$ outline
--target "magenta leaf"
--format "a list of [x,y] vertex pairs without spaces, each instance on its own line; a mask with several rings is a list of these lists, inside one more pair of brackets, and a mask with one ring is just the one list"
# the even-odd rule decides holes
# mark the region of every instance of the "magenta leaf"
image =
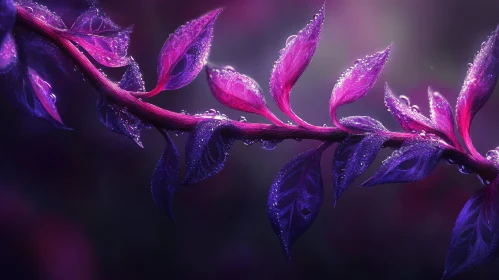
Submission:
[[284,165],[277,175],[273,183],[268,197],[267,208],[268,218],[275,233],[280,240],[287,258],[291,260],[291,247],[296,240],[310,227],[317,216],[322,204],[323,196],[323,183],[320,162],[322,154],[331,144],[326,142],[317,148],[305,152],[293,158]]
[[17,61],[17,53],[16,44],[11,34],[7,34],[0,46],[0,73],[4,73],[10,70],[12,67]]
[[234,129],[233,125],[226,121],[220,120],[209,120],[198,123],[195,129],[188,137],[185,149],[186,153],[186,159],[187,171],[182,185],[193,184],[218,174],[223,169],[228,157],[228,153],[234,142],[235,138],[231,135],[230,131]]
[[166,131],[162,131],[166,142],[166,146],[158,162],[154,172],[151,184],[151,190],[154,202],[171,220],[174,220],[172,209],[172,205],[175,193],[179,185],[179,170],[180,160],[179,155],[174,143],[168,135]]
[[127,53],[130,40],[130,35],[132,31],[131,27],[123,29],[118,26],[113,22],[104,14],[96,8],[92,8],[77,18],[73,25],[64,35],[69,39],[76,43],[84,49],[99,63],[105,66],[112,67],[121,67],[129,64],[131,60]]
[[355,131],[366,132],[380,132],[387,131],[387,129],[378,121],[368,116],[349,116],[351,117],[346,117],[339,120],[339,123],[343,126],[347,128]]
[[449,103],[446,98],[439,93],[428,87],[429,104],[430,108],[430,117],[433,124],[433,127],[439,131],[446,136],[446,137],[454,142],[457,142],[454,132],[454,115],[451,107]]
[[62,30],[67,28],[60,16],[55,13],[51,11],[45,6],[31,0],[16,0],[16,4],[31,13],[34,17],[48,25]]
[[119,82],[118,85],[119,87],[128,91],[137,92],[144,92],[145,90],[145,84],[139,67],[137,63],[131,57],[131,61],[125,73],[122,78]]
[[367,94],[368,92],[374,85],[382,71],[391,50],[391,44],[385,50],[356,61],[355,64],[343,73],[335,85],[333,89],[330,101],[330,115],[333,121],[336,121],[336,110],[341,106],[353,102]]
[[333,159],[333,181],[335,188],[335,204],[339,199],[339,198],[349,185],[371,165],[382,146],[387,139],[386,137],[376,134],[367,134],[365,135],[353,135],[348,137],[340,143],[335,152]]
[[15,8],[13,0],[3,0],[1,1],[0,2],[0,45],[4,45],[4,41],[11,32],[15,22],[16,14],[16,8]]
[[457,101],[456,114],[457,125],[460,133],[468,148],[473,149],[472,146],[469,131],[471,122],[477,112],[481,109],[491,96],[497,82],[499,74],[499,25],[487,40],[482,44],[482,48],[475,57],[474,62],[470,66],[459,96]]
[[405,131],[410,132],[416,131],[416,132],[433,130],[432,124],[430,120],[413,107],[409,106],[406,101],[403,100],[394,94],[386,83],[385,90],[385,96],[384,96],[386,108],[389,110]]
[[28,73],[27,74],[34,94],[37,100],[41,106],[50,117],[62,126],[66,126],[63,123],[55,105],[56,101],[56,95],[52,92],[52,88],[50,84],[46,81],[34,70],[28,67],[27,69]]
[[211,45],[215,20],[222,10],[218,9],[206,14],[197,19],[193,20],[178,28],[174,33],[169,35],[163,46],[159,56],[158,73],[158,81],[157,88],[161,89],[172,90],[181,88],[192,82],[202,69],[206,63],[209,53]]
[[208,78],[208,82],[212,93],[217,100],[224,105],[230,108],[246,112],[253,113],[265,116],[269,114],[269,109],[268,109],[260,87],[254,80],[249,77],[229,68],[221,68],[207,67]]
[[318,14],[316,14],[311,22],[296,35],[290,36],[286,42],[286,46],[281,50],[279,58],[275,63],[271,72],[270,85],[270,92],[275,102],[279,109],[293,119],[296,118],[290,106],[290,93],[292,88],[310,63],[317,47],[324,18],[324,7],[322,7]]
[[424,179],[436,166],[442,155],[444,150],[439,142],[430,138],[426,139],[419,137],[415,139],[406,140],[398,150],[394,151],[392,155],[385,160],[377,171],[372,177],[362,184],[362,186],[372,186],[380,184],[391,183],[414,182]]
[[103,95],[101,95],[96,106],[98,116],[100,121],[109,129],[114,132],[124,135],[134,141],[138,146],[143,147],[140,136],[142,130],[150,128],[150,125],[144,122],[139,118],[130,112],[129,112],[127,108],[116,103]]
[[482,188],[475,192],[466,203],[460,213],[457,219],[453,230],[445,264],[445,270],[442,279],[448,279],[464,271],[493,260],[497,257],[499,240],[499,196],[497,188],[498,181],[497,179],[488,187]]

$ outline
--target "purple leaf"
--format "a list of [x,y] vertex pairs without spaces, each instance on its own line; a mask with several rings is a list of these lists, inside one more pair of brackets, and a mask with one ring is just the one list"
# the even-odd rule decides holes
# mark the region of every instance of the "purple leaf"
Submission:
[[497,82],[499,74],[499,25],[486,42],[483,43],[481,49],[470,66],[459,96],[457,101],[456,116],[458,129],[464,141],[469,149],[474,149],[471,143],[469,132],[471,122],[477,112],[481,109],[491,96]]
[[3,0],[1,1],[0,2],[0,45],[4,45],[4,41],[11,32],[15,22],[16,14],[16,9],[14,5],[13,0]]
[[140,137],[140,134],[142,130],[150,128],[150,125],[144,122],[139,118],[130,112],[129,112],[127,108],[119,105],[102,95],[101,95],[97,103],[96,107],[99,120],[108,128],[112,131],[123,135],[134,141],[138,146],[143,147]]
[[291,247],[296,240],[311,226],[319,211],[323,200],[323,184],[320,163],[322,153],[329,147],[330,143],[325,143],[315,149],[312,149],[297,156],[288,161],[280,171],[274,181],[270,190],[267,206],[267,211],[270,222],[274,231],[281,241],[285,253],[290,260],[291,258]]
[[394,151],[392,155],[383,161],[382,165],[372,177],[362,184],[364,186],[372,186],[380,184],[390,183],[414,182],[424,179],[436,166],[442,155],[444,150],[439,142],[431,138],[425,139],[418,137],[417,139],[407,140],[403,143],[399,150]]
[[179,155],[174,143],[168,135],[166,131],[162,131],[166,141],[166,146],[158,162],[154,172],[151,184],[151,192],[156,205],[172,220],[175,220],[172,212],[172,203],[177,189],[179,185],[179,170],[180,160]]
[[373,87],[379,76],[389,56],[391,49],[391,44],[383,51],[356,61],[354,65],[343,73],[333,89],[330,101],[330,116],[334,122],[336,119],[336,110],[341,106],[353,102],[367,94],[369,90]]
[[446,137],[454,142],[457,142],[454,132],[454,117],[451,106],[447,100],[439,93],[428,87],[429,104],[430,108],[430,117],[433,124],[433,127],[445,135]]
[[416,131],[416,132],[433,130],[432,124],[430,120],[423,115],[416,109],[405,102],[395,95],[386,83],[385,90],[385,96],[384,96],[386,108],[389,110],[405,131],[409,132]]
[[4,73],[10,70],[12,67],[17,61],[17,54],[16,45],[14,40],[11,34],[7,34],[3,42],[0,46],[0,73]]
[[46,6],[38,4],[38,3],[31,0],[16,0],[16,4],[29,12],[35,17],[39,20],[50,26],[63,30],[67,28],[62,19],[55,13],[49,10]]
[[279,109],[294,119],[294,114],[290,106],[290,91],[311,61],[317,47],[324,18],[324,5],[310,23],[296,35],[291,36],[287,39],[285,47],[280,51],[280,55],[271,72],[270,85],[270,92],[275,102]]
[[131,62],[130,58],[127,53],[130,40],[130,35],[132,31],[131,27],[123,29],[111,21],[111,19],[96,8],[92,8],[77,18],[70,30],[64,33],[64,36],[76,43],[84,49],[99,63],[108,67],[119,67],[127,65]]
[[253,113],[265,116],[269,114],[269,109],[268,109],[260,87],[254,80],[249,77],[229,68],[221,68],[207,67],[208,78],[208,82],[212,93],[217,100],[224,105],[230,108],[246,112]]
[[222,10],[218,9],[206,14],[197,19],[191,21],[180,27],[172,34],[168,37],[163,46],[160,54],[158,68],[158,81],[157,88],[160,89],[172,90],[181,88],[192,82],[202,69],[206,63],[210,49],[213,35],[214,22]]
[[39,103],[52,119],[53,119],[62,126],[65,126],[62,121],[55,104],[56,102],[56,95],[52,92],[52,88],[50,84],[42,78],[40,76],[36,71],[28,67],[27,70],[28,71],[27,75],[31,86],[33,91],[36,98]]
[[122,78],[118,84],[119,87],[125,90],[135,92],[144,92],[145,90],[145,86],[141,71],[137,63],[131,57],[131,61],[125,73]]
[[339,120],[339,123],[343,126],[349,129],[356,130],[354,131],[369,132],[380,132],[387,131],[387,129],[378,121],[368,116],[349,116],[351,117],[346,117]]
[[474,193],[464,206],[457,219],[453,230],[445,264],[445,270],[442,279],[448,279],[464,271],[493,260],[497,256],[499,239],[499,196],[497,188],[498,182],[497,179],[488,187],[482,188]]
[[335,152],[333,159],[333,180],[335,188],[335,197],[336,203],[341,195],[354,180],[356,178],[362,174],[372,163],[387,138],[377,134],[368,134],[364,135],[354,135],[347,137],[344,141],[340,143]]
[[234,128],[229,122],[218,120],[211,120],[200,122],[189,136],[186,145],[186,157],[187,171],[182,185],[192,184],[213,176],[219,173],[223,168],[228,157],[228,152],[236,139],[230,133]]

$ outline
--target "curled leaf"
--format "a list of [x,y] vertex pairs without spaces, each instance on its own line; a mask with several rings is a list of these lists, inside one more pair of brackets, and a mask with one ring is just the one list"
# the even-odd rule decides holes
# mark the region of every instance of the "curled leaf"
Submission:
[[3,0],[1,1],[0,2],[0,45],[4,45],[4,41],[11,32],[15,22],[16,14],[16,8],[15,8],[13,0]]
[[212,93],[217,100],[224,105],[230,108],[245,112],[254,113],[265,116],[269,113],[269,109],[268,109],[260,87],[253,79],[230,68],[221,68],[207,67],[208,78],[208,82]]
[[52,119],[53,119],[62,126],[64,126],[55,104],[56,102],[56,95],[52,92],[52,88],[50,84],[46,81],[34,70],[28,67],[27,74],[33,91],[39,103]]
[[339,120],[339,123],[343,126],[350,129],[363,132],[378,132],[387,131],[387,129],[378,121],[368,116],[349,116],[351,117],[346,117]]
[[63,30],[67,28],[60,16],[55,13],[51,11],[45,6],[31,0],[16,0],[16,4],[32,14],[36,18],[41,21],[50,26]]
[[348,137],[340,143],[335,152],[333,159],[333,181],[335,188],[335,200],[337,202],[342,193],[346,190],[348,186],[370,166],[387,138],[381,135],[375,134],[367,134],[365,135],[353,135]]
[[499,24],[495,31],[488,37],[487,41],[483,43],[481,49],[476,56],[469,68],[457,102],[456,113],[457,126],[462,137],[468,148],[473,151],[476,150],[472,147],[469,130],[472,120],[476,114],[484,105],[490,97],[494,89],[498,79],[499,73]]
[[384,50],[356,61],[355,64],[343,73],[335,85],[333,89],[330,101],[330,116],[334,122],[336,119],[336,111],[338,107],[355,101],[366,95],[368,92],[374,85],[382,71],[391,50],[391,45]]
[[134,141],[138,146],[143,147],[140,136],[142,130],[150,128],[150,125],[146,123],[130,112],[129,112],[127,108],[117,104],[103,95],[101,95],[96,106],[98,116],[100,121],[108,128],[112,131],[123,135]]
[[172,209],[172,205],[175,193],[179,185],[179,170],[180,160],[179,155],[174,143],[168,135],[166,131],[161,132],[165,136],[166,146],[158,162],[154,172],[151,184],[151,190],[154,202],[170,219],[174,220]]
[[17,62],[17,50],[15,42],[11,34],[7,34],[3,42],[0,46],[0,73],[3,73],[9,71],[13,65]]
[[299,155],[287,162],[279,172],[272,185],[268,198],[267,209],[268,217],[274,231],[281,241],[285,253],[290,260],[291,258],[291,247],[296,240],[311,226],[317,215],[322,204],[323,196],[323,184],[320,163],[322,153],[329,147],[330,143],[325,143],[315,149],[310,150]]
[[428,131],[433,129],[431,121],[423,115],[416,109],[414,107],[410,107],[407,103],[403,101],[397,96],[394,93],[389,87],[386,83],[385,89],[385,93],[384,100],[386,108],[390,111],[395,118],[400,124],[404,130],[408,132],[417,131],[417,132],[424,131]]
[[497,257],[499,240],[499,205],[498,178],[488,187],[484,187],[474,193],[464,206],[457,219],[453,230],[445,264],[445,270],[442,279],[448,279],[464,271],[493,260]]
[[311,61],[317,47],[322,26],[324,19],[324,7],[318,12],[310,23],[296,35],[290,36],[286,42],[286,46],[281,50],[279,58],[274,65],[271,73],[270,84],[270,92],[277,106],[283,112],[293,119],[296,118],[290,106],[289,98],[291,89],[305,70]]
[[422,139],[418,137],[418,138],[410,140],[406,140],[398,150],[394,151],[392,155],[385,160],[377,171],[372,177],[362,184],[364,186],[371,186],[388,183],[392,183],[415,182],[423,179],[435,168],[443,153],[444,149],[438,141],[430,138],[426,139]]
[[234,129],[233,125],[226,121],[220,120],[207,120],[199,123],[193,132],[188,137],[186,145],[186,157],[187,171],[182,185],[191,184],[201,181],[217,174],[222,170],[228,157],[228,153],[234,142],[235,138],[231,135],[230,131]]
[[181,88],[192,82],[202,69],[206,63],[210,49],[213,35],[214,22],[222,10],[218,9],[206,14],[197,19],[191,21],[180,27],[172,34],[168,37],[163,46],[159,57],[158,70],[158,81],[157,88],[160,89],[172,90]]
[[442,133],[449,139],[457,143],[454,132],[454,116],[450,105],[446,98],[439,93],[428,87],[428,91],[430,110],[430,117],[434,128]]

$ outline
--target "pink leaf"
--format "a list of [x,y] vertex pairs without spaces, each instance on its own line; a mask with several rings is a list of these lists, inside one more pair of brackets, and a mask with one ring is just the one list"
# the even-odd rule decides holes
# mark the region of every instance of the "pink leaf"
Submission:
[[454,117],[452,109],[449,103],[446,98],[439,93],[428,87],[428,91],[430,110],[430,117],[434,127],[436,129],[442,133],[451,140],[457,144],[457,141],[454,132]]
[[60,124],[64,126],[55,104],[56,102],[56,95],[52,92],[52,88],[50,84],[41,78],[39,74],[34,70],[28,66],[28,74],[29,80],[35,95],[38,100],[44,109],[49,115],[51,117]]
[[338,107],[353,102],[366,95],[376,82],[389,56],[391,49],[391,44],[383,51],[356,61],[354,65],[343,73],[333,89],[330,101],[330,114],[332,119],[336,122],[336,111]]
[[457,101],[456,116],[458,129],[466,145],[474,154],[478,154],[472,145],[469,131],[471,122],[476,113],[481,109],[491,96],[497,82],[499,74],[499,25],[484,44],[483,42],[481,49],[476,56],[473,63],[470,66],[459,96]]
[[386,83],[385,90],[385,107],[389,110],[405,131],[409,132],[416,131],[416,132],[433,130],[432,124],[430,120],[420,113],[415,107],[411,107],[404,101],[397,97],[389,87]]
[[297,118],[291,109],[289,99],[291,89],[305,70],[311,61],[317,47],[322,26],[324,19],[324,7],[318,12],[310,23],[296,35],[290,36],[286,42],[286,46],[280,51],[280,56],[274,65],[271,73],[270,84],[270,91],[273,98],[280,110],[287,114],[290,118],[295,119]]
[[14,64],[17,60],[17,54],[16,45],[14,40],[11,34],[7,34],[2,45],[0,47],[0,73],[5,72],[7,72]]
[[132,31],[131,27],[123,29],[110,20],[107,16],[94,7],[78,17],[69,31],[63,33],[66,37],[76,43],[84,49],[99,63],[108,67],[120,67],[130,64],[130,58],[127,53],[130,40],[130,35]]
[[213,35],[213,29],[215,20],[223,9],[217,9],[206,14],[197,19],[191,21],[180,27],[172,34],[168,37],[163,46],[160,54],[158,68],[158,83],[156,88],[161,90],[165,89],[170,90],[181,88],[192,82],[202,69],[206,63],[210,49]]
[[45,6],[32,1],[33,0],[19,0],[15,3],[29,12],[35,17],[46,24],[59,29],[65,29],[67,28],[60,16],[55,13],[51,11]]
[[246,112],[253,113],[265,116],[269,113],[267,106],[260,87],[254,80],[249,77],[229,68],[221,68],[207,67],[208,78],[208,82],[212,93],[217,100],[224,105],[230,108]]

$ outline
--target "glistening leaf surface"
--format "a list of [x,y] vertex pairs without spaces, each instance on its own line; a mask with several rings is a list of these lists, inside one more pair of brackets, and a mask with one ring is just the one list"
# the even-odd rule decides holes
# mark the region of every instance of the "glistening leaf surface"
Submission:
[[443,279],[448,279],[464,271],[493,260],[497,255],[498,251],[499,233],[499,205],[498,178],[490,186],[482,188],[475,192],[466,203],[460,213],[456,221],[452,234],[447,254]]
[[158,81],[157,88],[171,90],[181,88],[192,82],[206,64],[210,49],[213,35],[214,23],[222,9],[217,9],[206,14],[197,19],[193,20],[178,28],[174,33],[169,35],[163,46],[159,57],[158,70]]
[[56,102],[56,95],[52,91],[52,86],[46,81],[34,70],[29,67],[27,69],[28,72],[27,75],[34,94],[39,103],[51,118],[57,122],[62,126],[64,126],[55,104]]
[[286,46],[280,51],[280,55],[273,68],[271,73],[270,84],[270,92],[278,108],[289,116],[293,115],[290,105],[289,99],[291,89],[305,70],[311,61],[317,47],[324,18],[324,7],[317,13],[311,22],[295,36],[290,36],[286,42]]
[[291,247],[296,240],[311,226],[317,215],[322,204],[323,196],[323,185],[320,164],[321,155],[330,144],[325,143],[315,149],[310,150],[295,157],[285,164],[276,177],[271,187],[268,199],[267,208],[268,217],[274,231],[280,240],[287,257],[291,259]]
[[17,62],[17,50],[15,42],[12,35],[8,33],[3,42],[0,46],[0,73],[3,73],[9,71],[13,65]]
[[441,132],[449,139],[457,142],[454,132],[454,115],[451,107],[449,103],[446,98],[439,93],[428,87],[428,91],[430,110],[430,118],[433,124],[434,128]]
[[151,183],[151,192],[155,203],[170,219],[175,220],[172,211],[172,205],[175,194],[179,185],[179,173],[180,161],[179,154],[175,145],[165,130],[163,133],[166,142],[166,146],[156,166]]

